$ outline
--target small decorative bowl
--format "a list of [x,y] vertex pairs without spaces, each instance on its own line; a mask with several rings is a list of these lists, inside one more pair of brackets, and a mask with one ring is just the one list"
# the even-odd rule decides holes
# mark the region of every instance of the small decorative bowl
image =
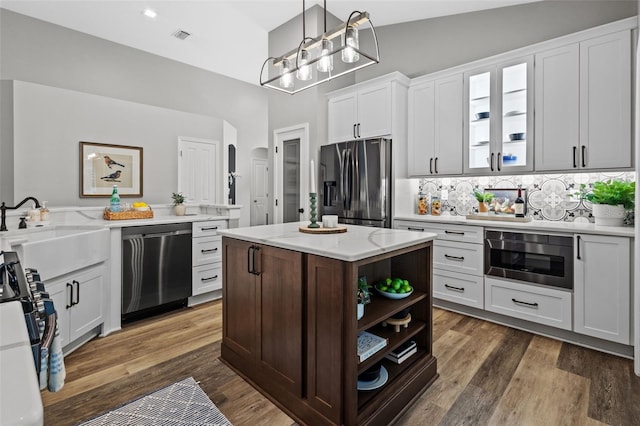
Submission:
[[505,164],[511,164],[516,162],[517,160],[517,156],[513,155],[504,155],[502,158],[502,162]]
[[382,364],[378,362],[373,366],[366,370],[358,376],[358,381],[363,382],[371,382],[375,381],[379,379]]
[[510,141],[523,140],[525,139],[525,133],[512,133],[510,134],[509,135],[509,139]]
[[409,296],[414,292],[413,287],[410,292],[404,293],[391,293],[383,291],[376,287],[375,286],[376,291],[382,295],[388,298],[393,299],[401,299],[405,298]]
[[477,120],[486,119],[490,117],[490,112],[478,112],[480,113],[476,113],[475,116]]

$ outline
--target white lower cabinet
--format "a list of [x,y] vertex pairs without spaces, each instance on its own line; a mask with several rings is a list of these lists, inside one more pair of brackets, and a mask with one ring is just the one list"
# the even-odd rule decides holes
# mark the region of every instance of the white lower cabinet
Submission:
[[434,269],[438,269],[481,276],[483,275],[483,246],[479,244],[464,243],[438,240],[434,243],[433,263]]
[[500,280],[485,276],[485,310],[563,329],[572,330],[572,296],[569,291],[557,290],[534,285]]
[[629,345],[631,320],[630,309],[632,301],[630,289],[630,278],[631,264],[630,249],[631,243],[630,238],[583,234],[575,235],[574,266],[575,277],[574,286],[574,331],[583,334]]
[[221,236],[217,234],[218,229],[227,229],[227,220],[216,220],[214,221],[193,222],[193,227],[192,250],[192,296],[200,295],[222,289],[222,259]]
[[46,287],[54,303],[58,316],[58,325],[63,347],[67,346],[85,334],[103,323],[103,294],[104,276],[107,268],[102,263],[95,266],[66,275],[46,283]]
[[453,272],[434,269],[433,274],[433,297],[481,309],[484,309],[484,298],[483,277]]

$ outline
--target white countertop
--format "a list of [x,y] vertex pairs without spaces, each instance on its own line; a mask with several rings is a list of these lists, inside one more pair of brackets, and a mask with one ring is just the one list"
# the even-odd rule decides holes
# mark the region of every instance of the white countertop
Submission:
[[633,226],[601,226],[590,223],[566,222],[555,221],[533,220],[529,222],[517,222],[485,220],[474,220],[468,219],[464,216],[443,215],[439,216],[410,214],[396,216],[393,220],[401,220],[418,221],[428,223],[459,224],[466,225],[481,226],[485,228],[498,229],[516,229],[530,232],[547,231],[604,235],[630,237],[634,237],[635,229]]
[[409,231],[351,225],[345,225],[348,232],[333,234],[309,234],[298,231],[300,226],[307,226],[309,222],[304,222],[268,225],[220,230],[218,234],[242,240],[346,261],[355,261],[436,239],[436,233],[418,233]]

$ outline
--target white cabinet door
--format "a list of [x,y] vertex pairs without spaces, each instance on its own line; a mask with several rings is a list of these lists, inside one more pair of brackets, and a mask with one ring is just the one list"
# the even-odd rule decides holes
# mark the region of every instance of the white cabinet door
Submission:
[[630,306],[631,302],[630,291],[630,238],[582,234],[575,236],[575,250],[574,269],[575,273],[574,290],[574,331],[580,333],[624,344],[630,344]]
[[70,342],[80,337],[103,322],[103,303],[102,292],[105,271],[105,267],[101,265],[74,276],[72,282],[75,287],[74,300],[74,305],[70,311]]
[[391,83],[383,83],[385,84],[361,88],[358,92],[356,134],[358,138],[369,138],[390,135],[392,131],[391,88]]
[[219,141],[201,141],[193,139],[179,138],[179,155],[178,186],[179,190],[185,197],[185,201],[194,203],[213,204],[220,202],[218,198],[222,196],[222,180],[222,172],[221,149]]
[[435,138],[435,83],[431,81],[410,88],[408,96],[409,101],[408,132],[408,172],[409,176],[422,176],[433,174],[433,160],[435,156],[434,140]]
[[56,282],[50,284],[45,282],[46,289],[49,293],[52,300],[53,300],[57,315],[58,326],[61,339],[61,343],[63,347],[70,343],[69,336],[69,312],[71,302],[70,297],[71,297],[70,288],[71,283],[61,282],[56,281]]
[[579,141],[579,51],[578,43],[538,53],[535,57],[535,107],[536,111],[535,130],[535,170],[570,170],[579,167],[579,155],[578,151]]
[[462,101],[463,93],[463,79],[462,74],[435,80],[435,104],[434,113],[435,135],[434,144],[435,148],[434,173],[442,175],[461,174],[463,166],[463,105]]
[[192,284],[192,295],[194,296],[221,289],[222,287],[222,263],[219,262],[193,267]]
[[356,139],[357,111],[357,95],[355,91],[351,93],[334,97],[329,100],[328,105],[329,139],[329,143],[334,143],[352,140]]
[[631,31],[625,31],[580,42],[580,116],[581,166],[591,169],[622,167],[630,167],[632,162],[631,117]]

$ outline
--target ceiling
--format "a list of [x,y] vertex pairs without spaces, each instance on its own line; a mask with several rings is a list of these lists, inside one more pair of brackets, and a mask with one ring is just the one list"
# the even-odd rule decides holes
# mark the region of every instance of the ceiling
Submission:
[[[259,69],[268,55],[268,32],[300,14],[302,10],[302,0],[72,0],[0,0],[0,7],[98,37],[251,83],[257,85]],[[532,2],[539,0],[327,0],[327,11],[344,21],[353,10],[367,11],[376,27],[403,22]],[[192,35],[181,41],[171,35],[178,30],[184,30]],[[141,14],[146,7],[157,11],[157,18],[151,19]],[[306,0],[306,9],[316,4],[323,4],[322,0]],[[296,47],[300,40],[292,40],[291,48]]]

